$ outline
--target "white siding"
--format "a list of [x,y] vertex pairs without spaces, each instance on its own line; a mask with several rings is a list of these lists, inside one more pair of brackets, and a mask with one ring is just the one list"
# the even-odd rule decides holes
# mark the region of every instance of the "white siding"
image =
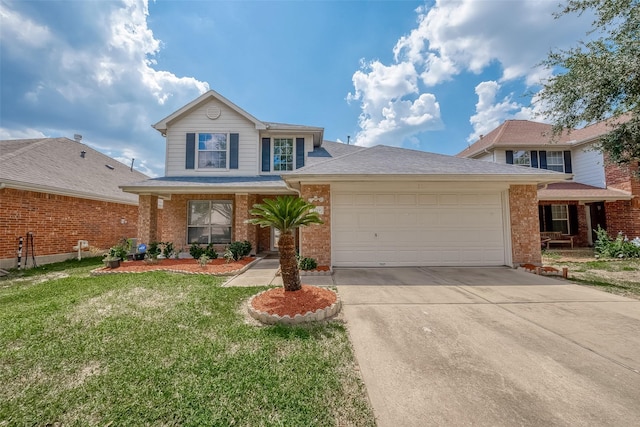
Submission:
[[494,150],[494,162],[504,164],[506,164],[506,151],[504,150]]
[[289,138],[293,139],[294,145],[294,170],[295,168],[295,161],[297,145],[296,140],[299,138],[305,138],[305,153],[304,164],[307,165],[308,152],[313,151],[313,140],[312,136],[301,134],[296,134],[273,131],[263,131],[260,135],[260,141],[264,138],[271,138],[272,140],[270,147],[271,151],[269,155],[271,163],[270,166],[270,172],[262,172],[261,166],[262,152],[262,144],[260,144],[258,163],[259,173],[265,175],[281,175],[281,171],[273,172],[273,138]]
[[[211,100],[170,124],[168,128],[166,140],[167,144],[166,176],[252,176],[258,174],[259,133],[254,124],[222,103]],[[186,133],[208,132],[239,133],[239,168],[220,171],[211,170],[185,169],[186,143]],[[209,119],[206,114],[208,108],[214,106],[220,108],[221,114],[216,120]]]
[[579,147],[572,150],[572,169],[574,176],[574,181],[577,182],[602,188],[606,187],[604,168],[604,163],[602,153],[596,150],[590,149],[592,146],[585,146],[583,147]]
[[476,158],[479,160],[491,162],[494,162],[494,157],[493,153],[485,153],[479,157]]

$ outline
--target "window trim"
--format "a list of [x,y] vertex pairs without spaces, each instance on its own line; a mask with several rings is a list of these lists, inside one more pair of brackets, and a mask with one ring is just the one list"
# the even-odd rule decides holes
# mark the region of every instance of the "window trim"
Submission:
[[[270,154],[270,158],[271,172],[276,173],[287,172],[291,172],[296,170],[296,136],[273,136],[270,137],[271,141]],[[276,140],[290,140],[292,144],[292,150],[291,159],[292,157],[291,165],[291,169],[281,170],[275,170],[275,152]]]
[[[201,131],[195,132],[195,155],[194,166],[196,171],[204,171],[208,172],[215,171],[230,171],[230,132],[220,131]],[[226,142],[225,157],[225,168],[207,167],[200,167],[199,163],[201,151],[199,148],[200,136],[205,134],[218,134],[225,135]],[[219,152],[223,150],[201,150],[206,152]]]
[[[231,243],[233,241],[234,223],[234,201],[230,199],[191,199],[187,200],[186,231],[186,240],[187,245],[191,245],[192,243],[205,244],[211,243],[211,227],[225,227],[227,224],[190,224],[191,202],[208,202],[209,206],[209,216],[211,213],[213,204],[228,204],[231,209],[231,215],[229,219],[229,242],[215,242],[214,244],[222,245]],[[192,228],[202,228],[204,227],[209,228],[208,235],[208,242],[204,243],[189,241],[189,230]]]
[[[557,231],[554,226],[556,222],[559,223],[563,222],[566,223],[566,233],[563,232],[563,234],[569,234],[571,229],[570,226],[569,204],[551,204],[551,220],[552,224],[551,224],[553,231]],[[565,217],[563,218],[556,218],[554,214],[554,207],[558,207],[563,208],[564,213]],[[565,227],[560,227],[563,228]]]
[[[531,167],[531,151],[527,150],[514,150],[513,153],[513,164],[519,166]],[[525,157],[525,154],[528,161],[528,163],[518,163],[518,160],[524,157]],[[518,156],[519,153],[523,153],[519,155]]]
[[[546,152],[547,170],[552,170],[553,172],[552,166],[558,166],[562,168],[562,170],[558,170],[557,172],[565,173],[565,168],[564,153],[563,151],[553,150],[554,151],[547,150]],[[559,163],[551,164],[550,160],[555,154],[559,155]],[[554,153],[554,155],[550,156],[551,153]]]

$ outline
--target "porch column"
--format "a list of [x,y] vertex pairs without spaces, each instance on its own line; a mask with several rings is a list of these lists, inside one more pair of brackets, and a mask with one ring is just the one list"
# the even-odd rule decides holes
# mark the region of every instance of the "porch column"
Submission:
[[138,242],[147,244],[158,240],[158,232],[157,228],[158,224],[158,196],[154,195],[139,195],[138,216]]
[[233,241],[242,241],[246,240],[250,242],[252,246],[252,253],[256,253],[258,245],[256,226],[246,223],[247,220],[251,218],[250,211],[256,202],[256,196],[243,193],[235,194],[234,209],[234,224]]
[[331,266],[331,207],[330,184],[321,184],[319,185],[301,185],[301,197],[306,201],[315,205],[320,218],[324,223],[319,225],[314,224],[300,228],[300,252],[301,256],[315,258],[319,266]]
[[510,218],[512,249],[512,262],[514,266],[524,263],[540,264],[542,262],[539,223],[537,189],[537,185],[512,185],[509,190],[509,198]]

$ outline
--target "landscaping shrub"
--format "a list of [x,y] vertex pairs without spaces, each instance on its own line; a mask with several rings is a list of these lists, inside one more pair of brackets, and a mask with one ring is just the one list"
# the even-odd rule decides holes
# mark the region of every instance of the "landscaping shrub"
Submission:
[[595,251],[598,256],[610,258],[631,258],[640,257],[640,238],[636,237],[636,239],[630,240],[620,232],[618,234],[615,239],[611,239],[605,229],[599,227],[596,231],[597,239],[594,246]]
[[298,260],[298,265],[301,270],[313,270],[317,268],[317,261],[313,258],[307,257],[303,257]]
[[249,255],[251,248],[251,243],[247,241],[242,242],[240,241],[235,241],[230,244],[227,249],[225,253],[225,259],[227,259],[227,252],[229,252],[231,257],[234,261],[238,261],[245,256]]
[[195,259],[199,259],[202,255],[206,255],[210,259],[217,259],[218,255],[214,248],[213,242],[209,244],[205,247],[203,247],[197,243],[193,243],[190,247],[189,252],[191,256]]

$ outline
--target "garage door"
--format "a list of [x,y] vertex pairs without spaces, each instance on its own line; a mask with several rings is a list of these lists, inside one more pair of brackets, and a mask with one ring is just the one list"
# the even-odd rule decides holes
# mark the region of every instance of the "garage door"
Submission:
[[332,230],[333,264],[337,266],[488,266],[505,265],[505,248],[502,195],[501,191],[427,191],[407,192],[402,190],[370,191],[338,189],[332,189]]

